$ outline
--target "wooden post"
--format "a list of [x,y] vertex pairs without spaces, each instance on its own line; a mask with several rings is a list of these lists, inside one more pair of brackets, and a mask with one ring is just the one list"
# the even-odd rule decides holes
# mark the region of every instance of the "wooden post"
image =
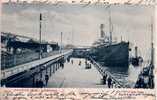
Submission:
[[33,74],[33,84],[32,84],[34,88],[35,86],[35,74]]
[[56,72],[57,70],[57,63],[55,64],[56,68]]
[[48,72],[48,66],[47,68],[48,64],[46,67],[46,75]]
[[57,69],[59,69],[60,65],[59,61],[58,64]]
[[55,73],[55,64],[53,64],[53,73]]
[[40,65],[40,79],[42,79],[42,69]]
[[51,75],[52,69],[52,65],[50,65],[50,77]]

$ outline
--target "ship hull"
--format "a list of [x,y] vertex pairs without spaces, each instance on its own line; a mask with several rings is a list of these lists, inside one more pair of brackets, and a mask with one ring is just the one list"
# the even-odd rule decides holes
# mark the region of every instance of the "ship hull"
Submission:
[[105,46],[100,46],[96,48],[95,52],[94,56],[95,54],[94,58],[95,60],[102,63],[103,65],[108,66],[114,66],[112,67],[117,66],[117,67],[120,66],[128,66],[129,58],[129,43],[127,42],[121,42],[116,44]]

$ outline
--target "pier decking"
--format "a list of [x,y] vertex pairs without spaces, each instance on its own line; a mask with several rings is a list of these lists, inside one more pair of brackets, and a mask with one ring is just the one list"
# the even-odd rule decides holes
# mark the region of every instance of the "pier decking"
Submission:
[[[101,83],[102,76],[101,75],[98,71],[94,66],[93,64],[91,68],[92,69],[85,69],[85,60],[83,59],[80,60],[76,58],[72,58],[71,60],[73,60],[73,64],[70,62],[66,62],[64,66],[64,69],[57,71],[49,80],[47,87],[52,87],[56,88],[54,87],[61,88],[99,88],[97,87],[103,88],[107,88],[107,86],[102,84]],[[79,66],[79,61],[81,61],[81,66]]]

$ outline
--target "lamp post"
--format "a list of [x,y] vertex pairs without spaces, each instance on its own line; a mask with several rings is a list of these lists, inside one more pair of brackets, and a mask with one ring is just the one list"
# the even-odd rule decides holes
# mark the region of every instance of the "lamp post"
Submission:
[[60,36],[61,40],[60,49],[60,53],[62,53],[62,37],[63,33],[61,31],[61,38]]
[[39,28],[39,43],[40,41],[39,47],[40,51],[39,49],[39,59],[43,58],[42,57],[42,52],[41,48],[42,50],[41,43],[41,31],[42,25],[41,27],[42,23],[42,14],[40,12],[40,16],[39,23],[40,21]]

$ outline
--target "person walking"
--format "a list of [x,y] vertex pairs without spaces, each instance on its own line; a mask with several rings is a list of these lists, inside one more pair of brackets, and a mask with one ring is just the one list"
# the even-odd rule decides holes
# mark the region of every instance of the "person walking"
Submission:
[[73,64],[73,60],[71,60],[72,65]]
[[107,81],[108,83],[108,88],[111,88],[112,82],[111,76],[110,78],[109,76]]
[[68,64],[70,61],[70,57],[68,57],[67,60]]
[[81,61],[79,61],[79,66],[81,66]]
[[62,61],[61,65],[63,69],[64,67],[64,63]]
[[41,78],[39,81],[39,87],[42,88],[44,87],[44,84]]
[[105,73],[104,72],[103,79],[103,84],[107,85],[106,84],[107,74]]
[[46,85],[45,83],[46,87],[47,86],[49,78],[49,77],[46,73],[45,78]]
[[39,87],[39,81],[38,78],[35,82],[35,87]]

